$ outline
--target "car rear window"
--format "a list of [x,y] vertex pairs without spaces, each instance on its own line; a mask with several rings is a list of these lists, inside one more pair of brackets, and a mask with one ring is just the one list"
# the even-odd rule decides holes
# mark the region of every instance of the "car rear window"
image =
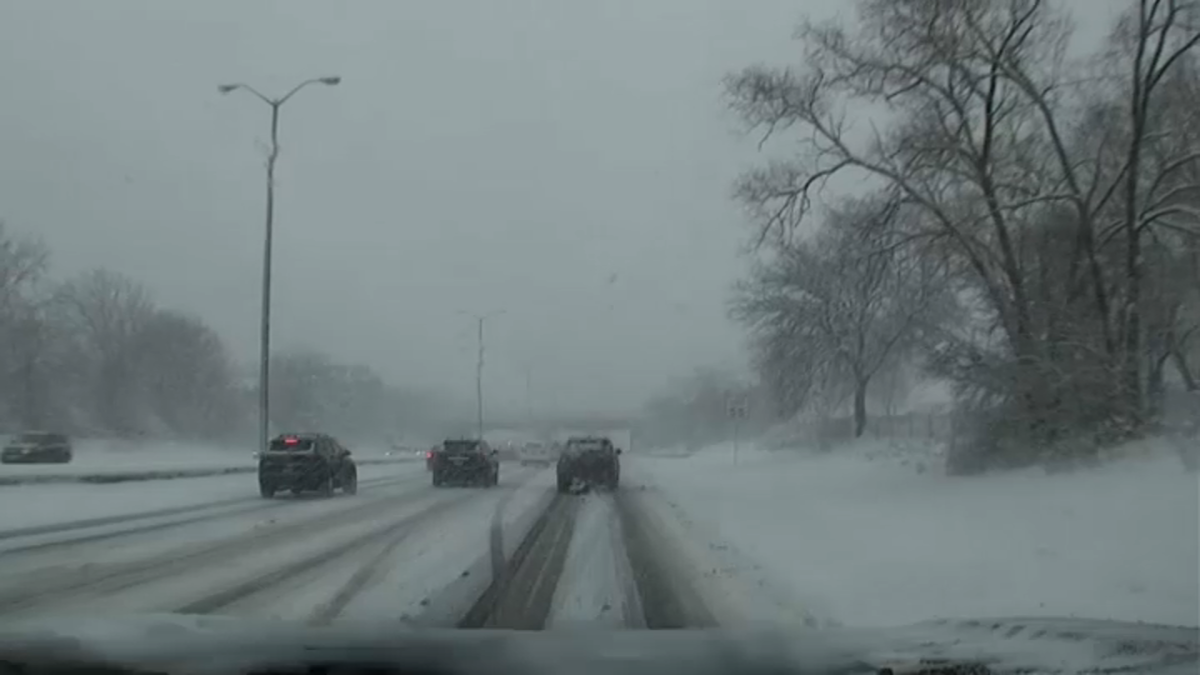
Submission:
[[478,452],[479,448],[479,441],[446,441],[443,445],[443,452],[449,455],[462,454],[468,454]]
[[278,438],[271,441],[269,448],[272,451],[309,451],[313,449],[314,445],[313,439],[301,438]]

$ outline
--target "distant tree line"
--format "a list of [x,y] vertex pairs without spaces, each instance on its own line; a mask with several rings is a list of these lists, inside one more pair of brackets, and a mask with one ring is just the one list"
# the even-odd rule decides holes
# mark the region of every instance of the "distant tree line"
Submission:
[[730,440],[735,432],[735,420],[730,417],[731,403],[745,403],[748,414],[746,418],[737,420],[738,431],[747,436],[763,431],[773,418],[763,389],[749,384],[734,374],[717,368],[698,368],[691,373],[668,384],[663,391],[648,401],[636,423],[635,436],[640,447],[662,447],[681,446],[694,449],[713,443]]
[[733,109],[762,139],[787,136],[786,154],[742,176],[735,193],[755,224],[756,268],[738,287],[732,312],[752,334],[756,369],[782,417],[848,401],[859,435],[867,424],[869,391],[900,368],[952,382],[967,433],[953,460],[962,472],[1080,454],[1153,430],[1161,417],[1169,369],[1194,392],[1200,306],[1200,6],[1184,0],[1137,0],[1120,16],[1100,50],[1079,60],[1066,57],[1073,26],[1060,4],[1049,0],[859,0],[856,25],[804,22],[798,30],[803,59],[794,68],[750,67],[727,77],[727,93]]
[[[45,429],[90,436],[227,440],[252,440],[257,417],[257,370],[238,367],[220,336],[199,317],[158,305],[146,287],[119,273],[99,268],[59,282],[49,275],[50,251],[37,240],[12,234],[0,222],[0,430]],[[374,440],[420,433],[437,419],[435,395],[388,385],[367,366],[342,365],[317,352],[276,353],[272,360],[272,427],[276,430],[326,430],[354,440]]]

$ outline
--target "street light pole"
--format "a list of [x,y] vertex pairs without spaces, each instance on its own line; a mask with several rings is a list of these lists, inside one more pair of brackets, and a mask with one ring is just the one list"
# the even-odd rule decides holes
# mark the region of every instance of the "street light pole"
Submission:
[[525,369],[525,392],[527,412],[527,425],[532,428],[534,419],[533,410],[532,387],[532,368],[527,366]]
[[484,436],[483,397],[484,338],[484,324],[487,318],[504,314],[505,310],[498,310],[483,315],[467,312],[459,312],[471,316],[477,321],[477,342],[478,348],[477,353],[476,376],[477,410],[477,434],[478,440],[482,441]]
[[271,293],[274,202],[274,178],[276,162],[279,154],[278,131],[280,108],[299,91],[310,84],[338,85],[342,79],[338,75],[302,81],[282,97],[271,99],[249,85],[239,83],[219,85],[217,90],[223,95],[240,89],[248,91],[271,107],[271,143],[267,161],[266,207],[262,275],[260,330],[259,400],[258,438],[260,451],[266,451],[269,441],[269,377]]

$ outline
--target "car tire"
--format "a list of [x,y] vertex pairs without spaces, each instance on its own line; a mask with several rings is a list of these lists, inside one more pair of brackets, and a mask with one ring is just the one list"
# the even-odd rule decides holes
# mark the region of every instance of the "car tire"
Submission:
[[432,471],[432,487],[439,488],[443,486],[443,482],[440,476],[437,471]]
[[260,483],[260,495],[262,498],[269,499],[273,498],[275,494],[275,490],[274,486],[264,483]]
[[565,479],[560,475],[557,479],[557,491],[562,494],[569,493],[570,481]]
[[335,485],[333,473],[328,470],[321,484],[318,489],[320,496],[324,498],[330,498],[334,495]]
[[344,494],[349,495],[353,495],[357,494],[357,473],[356,468],[351,467],[343,483],[342,488]]

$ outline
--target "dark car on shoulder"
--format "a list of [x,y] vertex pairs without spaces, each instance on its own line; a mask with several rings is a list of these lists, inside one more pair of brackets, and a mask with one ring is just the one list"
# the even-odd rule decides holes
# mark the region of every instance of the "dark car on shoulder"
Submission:
[[620,466],[618,456],[622,453],[619,448],[614,447],[610,439],[602,437],[573,437],[568,440],[557,461],[557,488],[559,493],[567,493],[576,488],[616,490],[619,484]]
[[357,468],[349,451],[330,435],[317,433],[281,434],[270,441],[267,450],[259,454],[258,477],[261,495],[265,498],[272,498],[277,492],[290,491],[294,494],[314,492],[329,498],[338,488],[346,494],[355,494],[357,490]]
[[437,488],[446,485],[478,485],[489,487],[498,485],[499,467],[497,452],[482,440],[446,440],[434,452],[432,458],[432,485]]
[[58,433],[35,431],[29,431],[14,436],[0,453],[0,462],[7,464],[28,463],[69,463],[73,457],[72,445],[68,436]]

